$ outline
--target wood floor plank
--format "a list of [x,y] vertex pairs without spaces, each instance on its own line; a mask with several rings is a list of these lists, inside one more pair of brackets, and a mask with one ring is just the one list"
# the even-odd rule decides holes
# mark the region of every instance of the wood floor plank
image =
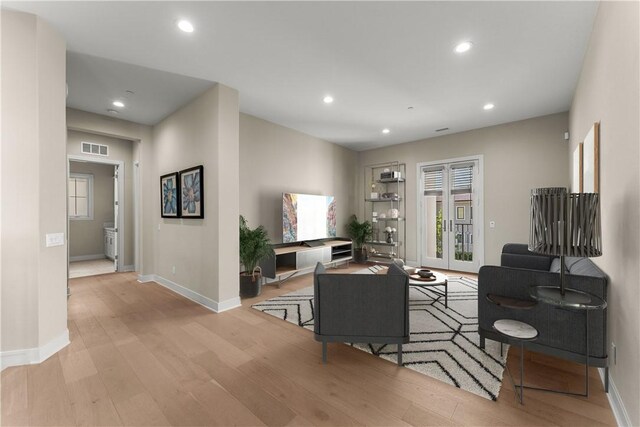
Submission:
[[20,367],[9,368],[2,371],[0,386],[1,395],[2,421],[3,425],[29,425],[29,410],[28,387],[28,375],[26,366],[18,366]]
[[97,370],[87,349],[72,352],[72,353],[59,355],[60,362],[62,369],[65,381],[68,384],[86,377],[97,375]]
[[132,396],[127,399],[114,403],[124,425],[129,426],[171,426],[171,424],[164,415],[156,401],[152,398],[150,394],[145,392]]
[[61,365],[58,357],[51,357],[40,364],[36,366],[32,365],[28,367],[28,388],[30,415],[29,420],[31,425],[50,426],[62,426],[75,425],[75,418],[73,409],[66,389]]
[[202,366],[216,382],[218,384],[236,398],[264,423],[269,426],[287,425],[297,414],[260,387],[251,379],[247,376],[242,374],[231,366],[227,364],[213,352],[208,352],[193,358],[194,362]]
[[270,389],[272,394],[279,400],[287,405],[292,409],[314,425],[324,426],[341,425],[339,426],[356,425],[362,425],[346,413],[320,399],[316,396],[286,377],[279,374],[260,361],[251,361],[238,367],[239,370],[244,373],[264,389]]
[[[242,307],[228,312],[216,314],[154,283],[139,284],[135,273],[122,273],[70,280],[69,317],[70,345],[39,365],[7,368],[1,373],[2,425],[359,425],[557,425],[614,426],[615,420],[595,369],[591,370],[591,396],[583,398],[525,390],[525,406],[517,403],[509,379],[505,376],[497,401],[493,402],[343,344],[329,345],[329,364],[321,364],[321,345],[314,340],[312,332],[250,308],[252,303],[311,286],[312,275],[293,277],[280,288],[267,286],[260,297],[242,300]],[[525,351],[525,378],[532,384],[570,387],[579,391],[583,385],[583,365]],[[508,354],[508,364],[517,372],[519,356],[513,347]],[[352,265],[337,272],[352,272],[363,267]]]
[[81,426],[111,426],[122,425],[122,422],[110,397],[107,389],[104,385],[97,372],[95,375],[89,376],[67,384],[67,387],[72,405],[74,409],[76,425]]

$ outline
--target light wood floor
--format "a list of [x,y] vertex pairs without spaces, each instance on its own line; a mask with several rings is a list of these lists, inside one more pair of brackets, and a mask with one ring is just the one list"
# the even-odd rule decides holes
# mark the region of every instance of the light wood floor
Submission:
[[[595,369],[592,373],[592,391],[589,399],[531,391],[525,392],[525,406],[518,405],[506,374],[498,401],[493,402],[341,344],[329,345],[329,364],[321,364],[321,345],[314,341],[312,332],[251,309],[250,303],[311,285],[311,275],[291,279],[280,289],[270,286],[256,300],[243,300],[243,307],[220,314],[215,314],[155,284],[138,284],[134,272],[73,279],[69,304],[70,345],[40,365],[9,368],[2,371],[2,425],[380,425],[616,425]],[[526,354],[526,380],[539,385],[579,389],[582,384],[581,366],[538,355]],[[509,363],[517,362],[517,353],[509,354]],[[352,266],[347,272],[362,267]]]

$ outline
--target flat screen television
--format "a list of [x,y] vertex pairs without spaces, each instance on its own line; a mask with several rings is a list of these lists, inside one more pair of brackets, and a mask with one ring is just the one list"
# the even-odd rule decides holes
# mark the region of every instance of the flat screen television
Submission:
[[336,204],[333,196],[323,196],[293,193],[283,193],[283,214],[282,218],[283,230],[283,243],[299,242],[332,237],[336,237]]

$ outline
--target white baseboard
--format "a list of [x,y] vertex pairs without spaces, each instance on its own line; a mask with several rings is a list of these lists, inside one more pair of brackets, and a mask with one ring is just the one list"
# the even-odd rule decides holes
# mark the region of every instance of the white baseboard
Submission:
[[242,306],[239,297],[232,298],[224,301],[219,302],[211,299],[183,286],[169,280],[158,275],[152,274],[150,275],[139,275],[137,280],[141,283],[145,283],[153,281],[171,290],[176,293],[201,305],[217,313],[218,313]]
[[120,272],[131,272],[135,271],[135,266],[133,265],[126,265],[121,268]]
[[[609,375],[609,392],[607,395],[610,405],[618,426],[623,427],[631,427],[632,425],[629,415],[612,378]],[[605,380],[605,368],[599,368],[598,371],[604,386]]]
[[106,259],[106,258],[105,254],[93,254],[91,255],[70,256],[69,258],[69,262],[84,261],[91,260]]
[[46,344],[40,347],[25,349],[0,352],[1,368],[3,370],[8,367],[41,363],[65,347],[70,343],[69,338],[69,332],[67,328],[63,333]]
[[152,274],[145,275],[139,274],[138,277],[138,282],[141,283],[147,283],[149,282],[154,281],[154,275]]

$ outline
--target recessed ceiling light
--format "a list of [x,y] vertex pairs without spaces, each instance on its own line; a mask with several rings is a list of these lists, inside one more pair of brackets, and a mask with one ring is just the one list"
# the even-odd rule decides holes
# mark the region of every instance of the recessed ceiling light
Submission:
[[384,134],[388,134],[390,133],[390,129],[386,128],[382,130],[383,135]]
[[113,103],[112,104],[117,107],[121,108],[125,106],[125,104],[123,102],[119,101],[113,101]]
[[180,20],[177,24],[180,30],[187,33],[191,33],[194,31],[194,27],[193,26],[189,21],[185,20]]
[[120,113],[116,110],[112,109],[107,109],[107,113],[108,112],[112,114],[118,114]]
[[484,111],[485,110],[490,110],[494,108],[495,107],[493,103],[488,103],[483,106]]
[[469,41],[464,41],[466,42],[459,43],[455,48],[455,52],[459,53],[463,53],[468,51],[472,48],[473,44],[473,43]]
[[324,103],[329,104],[333,103],[334,100],[332,96],[328,95],[324,97],[323,100]]

